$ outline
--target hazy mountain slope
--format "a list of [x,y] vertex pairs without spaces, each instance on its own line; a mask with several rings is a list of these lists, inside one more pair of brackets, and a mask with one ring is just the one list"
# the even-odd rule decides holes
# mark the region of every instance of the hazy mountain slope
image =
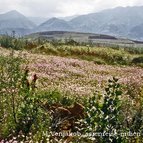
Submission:
[[[43,23],[49,20],[50,19],[52,19],[50,17],[44,18],[46,17],[28,17],[28,19],[38,26]],[[78,16],[79,15],[72,15],[74,16],[60,17],[56,18],[59,19],[63,19],[61,20],[69,21]]]
[[60,17],[57,18],[62,19],[66,21],[70,21],[75,18],[79,16],[80,15],[72,15],[72,16]]
[[[88,32],[95,33],[112,35],[117,36],[132,38],[136,39],[140,39],[140,36],[143,37],[141,31],[136,28],[134,27],[141,25],[143,22],[143,6],[136,6],[134,7],[119,7],[112,9],[105,10],[97,13],[95,13],[84,15],[78,16],[69,21],[65,21],[60,19],[54,18],[50,19],[47,21],[43,23],[37,28],[36,27],[36,31],[71,31],[84,32]],[[137,36],[137,37],[133,34],[135,33]]]
[[[30,18],[27,18],[23,15],[16,11],[11,11],[7,13],[3,14],[0,14],[0,33],[4,33],[13,31],[14,30],[20,34],[22,35],[25,34],[37,32],[48,31],[68,31],[83,32],[87,32],[100,34],[104,34],[123,37],[131,38],[139,40],[143,40],[143,10],[143,6],[136,6],[132,7],[119,7],[112,9],[108,9],[97,13],[93,13],[85,15],[78,16],[69,21],[68,21],[61,19],[56,18],[52,18],[46,21],[38,26],[35,26],[35,24],[29,20]],[[36,24],[40,23],[44,21],[44,19],[40,18],[31,18],[32,21],[35,21]]]
[[21,35],[25,34],[26,33],[24,32],[29,33],[31,29],[33,29],[36,25],[30,21],[30,20],[20,13],[16,11],[11,11],[9,12],[8,12],[4,14],[0,14],[0,33],[9,33],[14,30],[16,30],[14,31],[18,34],[22,34]]
[[43,23],[35,29],[37,30],[35,31],[63,31],[61,30],[67,31],[68,30],[69,31],[73,29],[70,25],[71,24],[67,24],[69,23],[65,21],[57,18],[52,18],[47,21]]
[[129,34],[131,29],[136,26],[142,23],[143,23],[143,6],[139,7],[119,7],[112,9],[106,10],[96,13],[94,13],[77,17],[71,20],[70,22],[73,27],[78,31],[87,32],[92,32],[96,33],[109,34],[116,35],[125,36]]
[[143,23],[141,24],[136,26],[132,28],[129,34],[131,36],[134,38],[136,38],[140,40],[143,40]]
[[38,26],[43,23],[49,19],[51,18],[38,17],[28,17],[28,19]]

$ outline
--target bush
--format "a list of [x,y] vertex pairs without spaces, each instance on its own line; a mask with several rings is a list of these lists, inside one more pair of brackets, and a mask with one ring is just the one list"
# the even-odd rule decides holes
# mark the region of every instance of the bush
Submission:
[[137,57],[133,59],[132,62],[134,64],[143,63],[143,57]]
[[[3,136],[7,136],[12,133],[13,129],[17,122],[16,113],[18,109],[20,98],[20,96],[18,96],[19,91],[20,93],[20,88],[21,88],[19,83],[20,83],[22,75],[20,68],[22,61],[23,60],[19,57],[13,57],[13,51],[9,57],[6,57],[0,56],[0,96],[1,100],[0,101],[1,109],[0,113],[1,117],[1,122],[0,126],[1,132],[3,135]],[[8,127],[9,126],[11,127]]]
[[26,46],[26,44],[24,40],[23,39],[11,37],[7,35],[0,37],[0,44],[2,47],[15,49],[16,50],[24,49]]
[[[87,116],[85,120],[86,126],[87,124],[87,128],[85,131],[92,135],[94,133],[98,133],[91,137],[91,139],[102,143],[111,142],[119,143],[122,142],[122,136],[121,138],[120,133],[122,130],[121,122],[123,122],[120,119],[120,107],[121,109],[120,97],[122,93],[120,88],[120,84],[116,82],[119,80],[115,78],[112,79],[114,80],[109,80],[109,84],[107,88],[105,89],[106,91],[103,99],[99,98],[102,96],[94,96],[89,99],[89,103],[86,109],[87,111]],[[98,136],[99,135],[101,136]]]
[[32,135],[32,140],[36,140],[37,141],[38,139],[42,140],[44,132],[48,132],[49,124],[49,115],[43,110],[39,104],[39,98],[37,98],[37,93],[35,89],[33,88],[35,87],[32,83],[28,85],[28,79],[27,81],[28,74],[28,70],[23,71],[22,68],[22,64],[26,61],[24,61],[19,57],[21,56],[15,57],[13,51],[10,56],[6,57],[0,56],[0,139],[3,139],[4,141],[8,141],[15,137],[17,142],[18,141],[26,141],[28,136],[29,137],[31,133]]

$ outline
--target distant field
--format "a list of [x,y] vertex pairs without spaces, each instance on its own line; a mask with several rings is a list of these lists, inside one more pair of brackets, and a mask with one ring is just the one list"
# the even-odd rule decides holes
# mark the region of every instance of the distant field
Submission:
[[107,46],[113,46],[130,47],[143,47],[143,42],[141,41],[137,41],[124,38],[121,38],[113,36],[105,35],[101,34],[87,33],[75,32],[59,31],[48,31],[46,32],[42,32],[31,34],[25,37],[32,38],[32,39],[35,38],[41,38],[49,40],[49,41],[54,40],[63,40],[61,41],[68,39],[72,39],[78,42],[79,42],[83,43],[81,42],[89,43],[98,44],[102,46],[106,45]]

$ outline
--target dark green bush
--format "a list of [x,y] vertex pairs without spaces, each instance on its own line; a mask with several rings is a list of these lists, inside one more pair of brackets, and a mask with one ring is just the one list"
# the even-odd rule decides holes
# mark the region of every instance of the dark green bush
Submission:
[[143,63],[143,57],[141,56],[142,57],[137,57],[132,60],[132,63],[135,64]]
[[0,44],[2,47],[15,49],[16,50],[24,49],[26,46],[26,45],[25,41],[21,38],[9,37],[11,36],[6,35],[5,36],[1,36],[0,39]]

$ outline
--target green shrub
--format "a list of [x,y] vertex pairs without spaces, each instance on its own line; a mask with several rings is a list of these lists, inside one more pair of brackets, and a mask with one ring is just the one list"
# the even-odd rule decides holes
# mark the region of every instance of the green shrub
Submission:
[[[122,129],[120,117],[120,107],[121,109],[120,97],[122,93],[120,88],[120,84],[116,82],[119,80],[115,78],[112,79],[114,80],[109,80],[109,84],[105,91],[106,91],[104,95],[103,99],[98,96],[94,96],[89,99],[89,103],[86,109],[87,111],[87,116],[85,120],[86,125],[87,123],[87,128],[85,131],[90,133],[88,134],[99,133],[94,135],[90,138],[98,142],[105,143],[109,142],[108,143],[112,142],[116,143],[120,143],[122,142],[122,138],[120,135],[120,131],[121,133]],[[100,134],[100,138],[99,136],[96,136]]]
[[106,65],[106,62],[104,60],[100,59],[95,59],[94,62],[95,64],[102,65]]
[[18,95],[18,94],[20,90],[20,83],[22,75],[21,70],[21,63],[24,61],[19,57],[14,57],[13,52],[12,52],[10,56],[6,57],[0,56],[0,95],[1,101],[0,99],[1,112],[0,110],[1,119],[0,128],[3,135],[4,136],[10,134],[13,130],[13,129],[17,122],[16,113],[18,109],[20,98]]
[[143,63],[143,57],[141,56],[142,57],[137,57],[132,60],[132,63],[135,64]]
[[1,36],[0,39],[0,44],[2,47],[15,49],[16,50],[24,49],[26,46],[26,42],[21,38],[9,37],[11,36],[6,35],[5,36]]
[[26,69],[26,71],[22,70],[22,65],[26,61],[24,61],[19,57],[21,56],[15,57],[13,51],[10,56],[6,57],[2,56],[0,56],[0,139],[3,139],[8,141],[15,137],[17,142],[18,141],[26,141],[28,137],[32,137],[32,140],[36,140],[41,139],[44,137],[44,133],[49,131],[49,121],[50,117],[49,117],[48,113],[43,110],[40,105],[40,98],[37,98],[37,91],[33,89],[33,85],[28,85],[27,82],[28,73]]

